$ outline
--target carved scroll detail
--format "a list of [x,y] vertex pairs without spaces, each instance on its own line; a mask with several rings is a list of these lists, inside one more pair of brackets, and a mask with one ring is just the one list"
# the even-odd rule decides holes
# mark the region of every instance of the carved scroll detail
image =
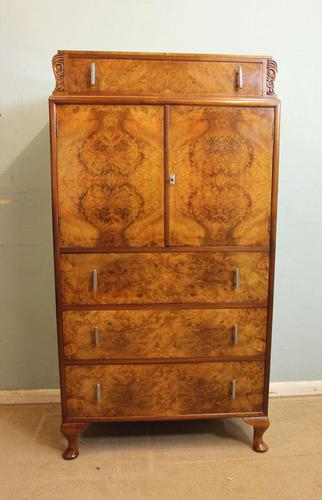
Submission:
[[267,90],[266,88],[267,95],[275,95],[274,88],[274,82],[276,78],[276,74],[278,70],[277,63],[273,60],[268,58],[267,62],[267,66],[266,85]]
[[60,54],[56,54],[53,58],[52,61],[52,65],[54,74],[56,81],[55,91],[58,92],[63,92],[64,90],[64,56]]

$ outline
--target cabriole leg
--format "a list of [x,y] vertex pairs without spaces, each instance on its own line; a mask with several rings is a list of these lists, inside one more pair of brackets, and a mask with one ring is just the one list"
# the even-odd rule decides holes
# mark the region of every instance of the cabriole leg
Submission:
[[261,417],[246,417],[243,419],[247,424],[252,426],[254,430],[253,443],[253,449],[257,452],[263,453],[267,451],[268,447],[263,440],[263,434],[268,428],[270,424],[269,418],[265,416]]
[[61,427],[61,431],[68,443],[68,445],[62,457],[66,460],[71,460],[76,458],[79,454],[78,447],[78,434],[83,431],[87,429],[89,425],[88,423],[62,423]]

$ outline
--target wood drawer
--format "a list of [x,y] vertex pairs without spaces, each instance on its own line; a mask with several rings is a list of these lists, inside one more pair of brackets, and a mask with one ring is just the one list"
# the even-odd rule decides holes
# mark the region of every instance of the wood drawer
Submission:
[[[267,253],[251,252],[237,253],[223,252],[213,253],[202,252],[198,253],[147,253],[95,254],[62,254],[61,259],[61,273],[62,303],[67,304],[126,304],[177,303],[253,302],[267,301],[269,260]],[[240,269],[240,285],[237,289],[234,284],[235,269]],[[96,270],[98,279],[97,292],[93,291],[93,274]]]
[[[124,310],[64,311],[63,317],[64,356],[68,359],[108,359],[177,358],[211,357],[248,356],[263,355],[265,348],[267,310],[263,309],[197,309],[189,310]],[[237,325],[238,333],[234,335],[234,325]],[[97,340],[95,340],[95,328],[97,328]]]
[[[138,59],[98,58],[74,57],[70,56],[68,62],[65,73],[66,87],[71,94],[84,93],[88,94],[121,95],[180,96],[184,95],[195,96],[227,95],[234,96],[263,96],[263,62],[215,61],[198,61]],[[240,65],[242,67],[243,77],[243,88],[237,88],[237,70]],[[95,63],[95,85],[91,84],[91,63]]]
[[[248,412],[261,411],[263,404],[264,372],[264,362],[207,362],[205,363],[191,363],[100,365],[71,365],[65,367],[66,381],[67,410],[69,417],[121,417],[168,416],[213,413]],[[232,380],[236,380],[236,398],[232,399]],[[101,401],[97,403],[97,384],[100,384]]]

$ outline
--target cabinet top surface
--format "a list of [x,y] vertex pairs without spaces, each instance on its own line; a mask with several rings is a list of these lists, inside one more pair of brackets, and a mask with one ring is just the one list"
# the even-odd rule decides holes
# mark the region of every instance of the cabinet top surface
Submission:
[[210,61],[208,60],[237,61],[261,61],[267,59],[271,59],[272,57],[268,55],[244,55],[239,54],[235,55],[227,54],[210,54],[182,53],[137,52],[107,51],[93,51],[71,50],[58,50],[58,54],[65,54],[71,57],[87,57],[110,58],[149,59],[156,59],[191,60]]

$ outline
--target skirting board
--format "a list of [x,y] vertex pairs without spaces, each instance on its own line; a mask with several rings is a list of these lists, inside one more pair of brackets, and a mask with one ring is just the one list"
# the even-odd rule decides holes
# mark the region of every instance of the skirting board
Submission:
[[4,390],[0,391],[0,404],[13,404],[42,403],[60,403],[60,389],[29,389],[27,390]]
[[[0,390],[0,404],[4,404],[47,403],[60,403],[60,389],[36,389],[34,390]],[[312,380],[308,381],[274,382],[270,384],[270,397],[296,396],[315,395],[322,395],[322,380]]]
[[296,381],[280,382],[276,382],[270,383],[269,393],[270,397],[296,396],[315,395],[322,395],[322,380],[309,380],[307,381]]

